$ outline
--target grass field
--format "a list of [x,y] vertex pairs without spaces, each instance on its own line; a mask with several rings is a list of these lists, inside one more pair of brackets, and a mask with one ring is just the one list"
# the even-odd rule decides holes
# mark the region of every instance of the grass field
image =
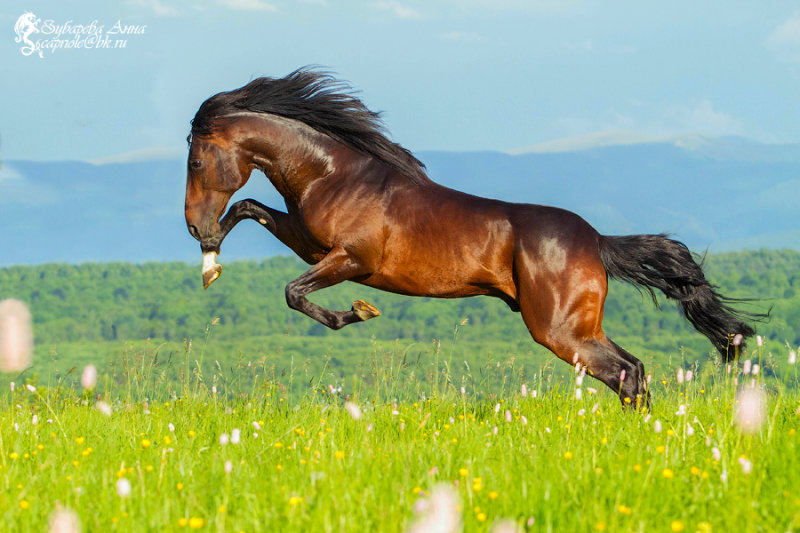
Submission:
[[[423,522],[432,511],[454,517],[446,531],[483,531],[791,531],[800,529],[800,448],[800,397],[795,366],[786,364],[789,348],[773,347],[775,366],[754,375],[707,364],[688,381],[679,382],[676,368],[653,376],[651,413],[622,412],[618,398],[587,376],[580,387],[575,374],[546,368],[536,375],[523,376],[507,363],[492,365],[500,379],[483,391],[468,379],[454,380],[443,361],[424,377],[402,367],[381,366],[367,379],[358,376],[331,383],[319,379],[299,397],[288,383],[294,376],[277,376],[264,366],[241,362],[252,378],[245,381],[221,380],[202,372],[194,354],[185,353],[185,370],[179,377],[164,377],[144,358],[126,363],[128,370],[111,376],[101,374],[93,390],[81,391],[64,378],[39,377],[40,383],[15,383],[13,392],[6,376],[0,401],[0,531],[46,531],[56,511],[72,510],[86,531],[434,531]],[[767,346],[746,355],[755,361],[768,358]]]

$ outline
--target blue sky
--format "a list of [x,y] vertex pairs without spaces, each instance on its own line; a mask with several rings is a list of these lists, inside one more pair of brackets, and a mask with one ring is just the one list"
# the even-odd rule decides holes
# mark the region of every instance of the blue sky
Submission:
[[[393,139],[412,150],[510,150],[559,138],[610,130],[627,130],[651,136],[691,133],[744,136],[768,142],[800,142],[800,6],[795,2],[682,1],[668,2],[561,0],[366,0],[362,2],[327,0],[229,0],[203,1],[132,0],[81,2],[10,0],[0,6],[0,77],[3,88],[0,104],[0,159],[97,160],[141,149],[148,153],[182,153],[190,121],[200,103],[213,93],[238,87],[259,75],[280,76],[304,64],[324,65],[352,84],[372,109],[381,111]],[[116,24],[144,26],[142,34],[128,35],[123,49],[64,49],[23,56],[13,28],[26,10],[56,25],[101,24],[105,33]]]

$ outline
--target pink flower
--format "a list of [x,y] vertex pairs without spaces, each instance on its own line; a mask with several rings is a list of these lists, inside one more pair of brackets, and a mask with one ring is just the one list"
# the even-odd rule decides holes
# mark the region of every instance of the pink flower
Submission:
[[359,420],[363,417],[362,412],[358,405],[352,402],[348,401],[343,405],[347,411],[354,420]]
[[681,384],[684,382],[684,369],[682,368],[678,368],[677,373],[677,381],[680,385]]
[[757,345],[758,347],[762,347],[763,343],[763,340],[761,336],[757,334],[756,339]]
[[748,359],[744,361],[743,366],[743,370],[742,370],[744,375],[749,375],[751,371],[752,365],[751,360]]
[[721,459],[721,452],[718,447],[713,447],[711,451],[712,453],[712,457],[714,461],[719,462]]
[[739,460],[742,470],[742,472],[746,475],[750,474],[752,470],[752,466],[753,466],[751,461],[744,457],[740,457]]
[[510,410],[506,410],[505,413],[505,418],[506,422],[511,422],[512,418],[511,412]]
[[732,344],[735,346],[740,346],[743,341],[744,338],[742,334],[737,334],[733,337]]
[[23,302],[12,299],[0,301],[0,372],[13,373],[21,372],[31,365],[33,349],[33,339],[31,315],[27,307]]
[[523,397],[527,397],[527,388],[526,384],[522,384],[521,389],[521,396]]
[[84,389],[94,389],[97,381],[97,371],[94,365],[90,364],[84,367],[81,377],[81,384]]
[[622,369],[620,373],[620,381],[623,382],[624,382],[626,375],[626,370],[624,369]]
[[405,533],[455,533],[462,531],[462,522],[461,513],[458,509],[460,505],[460,499],[455,489],[450,484],[438,484],[432,489],[429,498],[418,501],[414,506],[416,517],[409,527],[405,531]]
[[222,433],[219,437],[219,444],[224,446],[228,444],[229,442],[229,437],[226,433]]
[[739,390],[735,414],[735,421],[742,431],[750,433],[758,431],[765,421],[766,415],[766,398],[764,392],[760,389],[747,388]]
[[81,527],[77,514],[73,510],[61,508],[53,512],[50,516],[48,523],[48,529],[49,533],[80,533]]

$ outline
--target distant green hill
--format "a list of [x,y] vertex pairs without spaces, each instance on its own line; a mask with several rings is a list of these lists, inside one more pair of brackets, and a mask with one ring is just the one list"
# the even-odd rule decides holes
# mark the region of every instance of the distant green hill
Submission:
[[[199,267],[180,263],[48,265],[0,268],[0,298],[14,297],[30,304],[40,358],[54,353],[68,362],[115,358],[127,350],[133,353],[155,352],[162,341],[161,357],[180,357],[190,339],[196,353],[202,344],[210,360],[267,357],[296,356],[298,361],[307,360],[318,371],[326,355],[350,372],[368,356],[393,349],[407,357],[427,357],[434,353],[436,340],[443,342],[450,356],[481,361],[517,357],[539,364],[553,357],[532,341],[520,317],[498,300],[485,297],[450,300],[402,297],[350,283],[312,294],[313,301],[334,309],[347,309],[354,299],[363,298],[381,308],[382,317],[335,332],[286,307],[283,287],[307,267],[297,259],[275,256],[262,262],[234,262],[224,265],[224,275],[205,292],[202,288]],[[755,311],[772,307],[771,321],[756,326],[771,346],[800,345],[800,251],[761,251],[709,255],[706,264],[707,275],[728,296],[760,300],[744,307]],[[708,361],[711,343],[691,329],[672,303],[663,303],[661,311],[632,287],[612,282],[605,312],[604,330],[614,339],[649,365],[673,360]],[[143,346],[145,339],[152,339],[148,349]]]

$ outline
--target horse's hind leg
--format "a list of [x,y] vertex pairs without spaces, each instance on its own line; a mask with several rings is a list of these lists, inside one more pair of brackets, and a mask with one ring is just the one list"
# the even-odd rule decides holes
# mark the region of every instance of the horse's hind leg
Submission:
[[579,363],[586,367],[587,373],[604,383],[618,395],[625,406],[649,406],[649,397],[646,387],[644,367],[640,361],[606,337],[601,327],[604,301],[607,293],[607,279],[604,269],[591,261],[586,262],[576,261],[570,271],[551,275],[538,271],[536,280],[518,271],[519,289],[519,301],[523,318],[533,338],[556,354],[559,358],[572,365]]

